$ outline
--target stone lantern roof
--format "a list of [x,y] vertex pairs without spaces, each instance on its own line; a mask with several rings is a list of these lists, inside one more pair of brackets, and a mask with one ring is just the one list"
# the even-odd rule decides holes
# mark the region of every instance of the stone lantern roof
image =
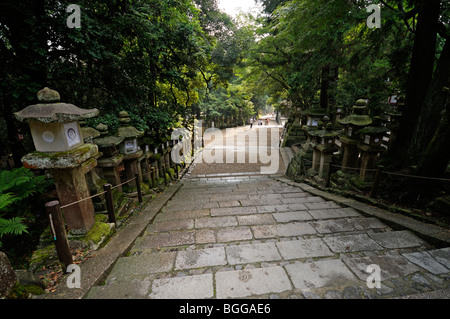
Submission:
[[338,121],[340,124],[345,125],[351,124],[355,126],[367,126],[371,124],[372,124],[372,119],[367,115],[362,114],[365,109],[367,104],[365,100],[363,99],[358,99],[353,107],[353,114],[350,115]]
[[323,116],[327,115],[326,111],[327,110],[316,106],[314,106],[305,110],[302,114],[306,115],[315,116]]
[[381,118],[379,117],[374,117],[372,126],[368,126],[358,131],[359,134],[382,134],[388,132],[389,130],[388,128],[381,126]]
[[328,123],[325,128],[325,129],[319,132],[318,135],[319,137],[326,138],[334,138],[339,135],[339,133],[335,131],[333,131],[333,125],[330,123]]
[[121,143],[123,142],[124,138],[122,137],[109,135],[108,126],[102,123],[101,123],[96,126],[96,129],[100,132],[100,136],[95,138],[93,142],[100,147],[104,148],[109,147],[113,147],[117,146]]
[[14,113],[15,116],[19,121],[28,123],[31,122],[54,123],[63,123],[76,121],[97,116],[99,113],[98,109],[82,109],[72,104],[62,103],[60,102],[60,97],[59,93],[46,87],[37,93],[39,104],[31,105],[18,112]]

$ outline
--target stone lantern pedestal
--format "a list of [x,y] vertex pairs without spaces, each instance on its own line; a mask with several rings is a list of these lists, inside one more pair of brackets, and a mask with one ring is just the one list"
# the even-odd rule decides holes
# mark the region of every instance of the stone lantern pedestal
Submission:
[[65,220],[67,225],[73,234],[83,234],[90,230],[95,221],[92,199],[82,200],[90,196],[89,188],[84,175],[97,165],[98,147],[93,144],[84,144],[83,138],[78,121],[98,115],[98,109],[87,110],[79,108],[72,104],[60,103],[58,92],[46,88],[38,92],[39,104],[29,106],[21,111],[14,114],[18,120],[29,123],[35,146],[37,151],[25,155],[22,159],[24,167],[32,169],[41,169],[50,170],[53,176],[61,206],[70,205],[63,209]]
[[370,125],[372,123],[372,119],[367,115],[363,115],[362,113],[366,107],[366,101],[361,99],[357,101],[355,106],[353,106],[353,114],[350,115],[339,121],[340,124],[344,126],[343,135],[340,139],[341,144],[342,156],[342,171],[348,173],[354,172],[354,168],[358,168],[358,163],[359,151],[358,147],[359,137],[358,131],[366,126]]
[[161,155],[158,149],[159,147],[159,145],[154,142],[149,146],[152,147],[153,147],[153,152],[151,152],[149,160],[150,160],[150,166],[155,168],[154,174],[155,172],[155,178],[157,181],[160,177],[160,172],[161,168],[159,164],[159,159]]

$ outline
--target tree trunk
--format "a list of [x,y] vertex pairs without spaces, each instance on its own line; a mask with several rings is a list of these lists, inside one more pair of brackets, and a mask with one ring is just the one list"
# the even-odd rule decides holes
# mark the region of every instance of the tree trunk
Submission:
[[433,137],[427,147],[419,163],[417,170],[417,174],[423,176],[438,177],[442,177],[450,160],[450,149],[449,145],[450,137],[450,96],[447,87],[446,90],[447,100],[445,104],[445,108],[441,114],[441,119],[438,127]]
[[442,52],[429,90],[424,102],[418,122],[413,134],[411,143],[409,153],[413,158],[418,159],[433,137],[440,121],[441,113],[445,108],[447,93],[442,91],[442,87],[450,87],[450,40],[447,39]]
[[320,100],[320,107],[324,109],[328,109],[328,92],[329,86],[330,70],[330,66],[328,65],[324,67],[323,66],[321,79]]
[[412,141],[411,139],[419,117],[432,77],[434,64],[438,26],[438,21],[440,10],[440,0],[419,0],[417,4],[419,11],[411,62],[408,78],[406,92],[405,110],[402,117],[400,127],[392,152],[394,159],[399,163],[403,165],[407,164],[410,160],[410,155],[407,151]]

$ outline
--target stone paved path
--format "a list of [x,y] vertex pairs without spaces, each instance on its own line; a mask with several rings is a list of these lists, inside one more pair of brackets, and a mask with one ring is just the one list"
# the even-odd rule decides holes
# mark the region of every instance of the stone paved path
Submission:
[[[311,194],[299,187],[288,184],[276,176],[242,171],[237,173],[203,174],[192,174],[183,179],[181,187],[160,211],[135,243],[127,255],[119,258],[104,282],[89,291],[87,298],[265,298],[394,298],[408,296],[428,296],[430,292],[443,290],[448,295],[450,272],[450,248],[436,248],[407,230],[395,230],[376,218],[364,216],[355,210]],[[381,272],[381,287],[368,288],[367,277],[376,275],[376,265]]]

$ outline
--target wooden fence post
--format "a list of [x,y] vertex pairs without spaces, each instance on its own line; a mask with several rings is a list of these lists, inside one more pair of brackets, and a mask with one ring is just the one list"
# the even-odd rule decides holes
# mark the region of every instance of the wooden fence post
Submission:
[[136,183],[138,198],[139,203],[142,203],[143,201],[141,187],[140,178],[139,180],[139,175],[137,172],[135,175]]
[[155,167],[151,167],[151,176],[152,184],[152,188],[156,188],[156,171]]
[[56,251],[64,273],[67,273],[67,267],[73,263],[73,259],[68,241],[64,223],[61,212],[60,205],[59,201],[46,202],[45,207],[46,213],[48,214],[49,220],[55,243]]
[[163,173],[165,186],[167,186],[168,183],[166,175],[166,170],[164,165],[162,168],[162,171]]
[[110,223],[114,223],[117,226],[116,218],[115,213],[114,204],[112,194],[112,185],[110,184],[105,184],[104,187],[106,204],[108,213],[108,220]]
[[327,173],[325,187],[328,188],[330,187],[330,184],[332,172],[332,167],[331,162],[327,165],[329,165],[329,169]]
[[378,189],[381,175],[381,172],[384,167],[385,166],[379,165],[377,168],[373,184],[371,189],[370,196],[371,198],[375,198],[376,197],[378,193]]

